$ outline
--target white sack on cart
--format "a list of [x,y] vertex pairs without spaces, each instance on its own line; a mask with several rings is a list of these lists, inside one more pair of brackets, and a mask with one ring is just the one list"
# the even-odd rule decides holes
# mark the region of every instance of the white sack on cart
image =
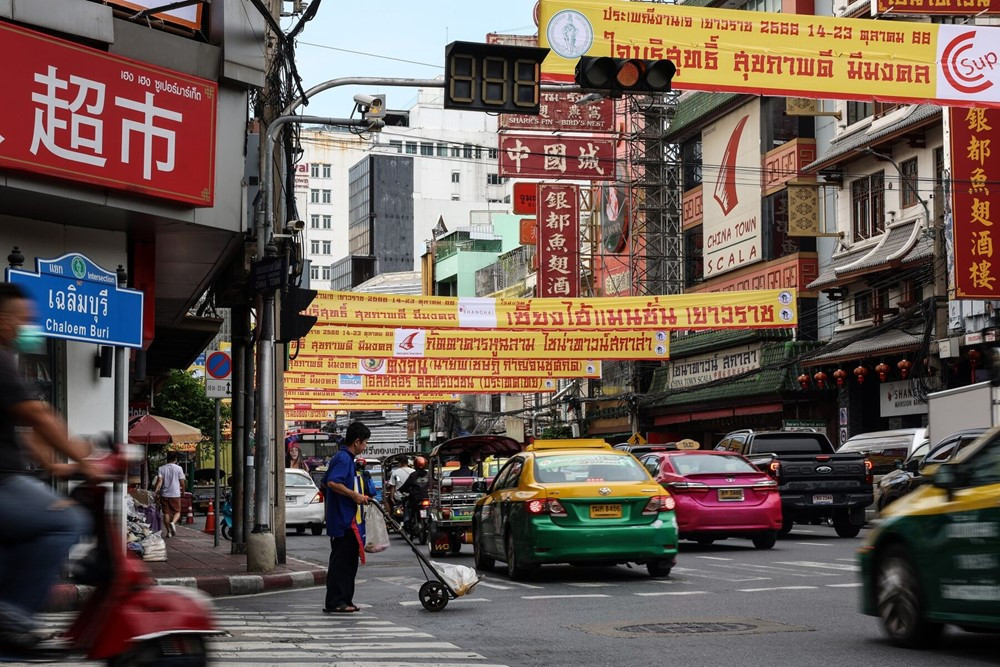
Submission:
[[462,596],[471,590],[480,580],[475,569],[466,566],[436,562],[432,561],[432,565],[441,577],[458,596]]
[[364,548],[367,553],[379,553],[387,549],[390,545],[387,527],[380,510],[370,505],[366,505],[364,510],[365,524],[365,544]]

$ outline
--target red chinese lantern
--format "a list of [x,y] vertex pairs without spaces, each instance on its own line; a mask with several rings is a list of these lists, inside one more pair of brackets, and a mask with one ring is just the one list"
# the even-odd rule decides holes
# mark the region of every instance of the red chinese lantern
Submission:
[[875,370],[878,374],[880,382],[885,382],[889,371],[889,366],[883,362],[880,362],[875,368]]
[[808,389],[809,385],[810,379],[808,375],[803,373],[797,379],[802,389]]
[[828,378],[827,374],[822,371],[818,371],[813,377],[816,384],[819,389],[823,389],[826,388],[826,382]]
[[865,377],[868,373],[868,369],[862,365],[857,366],[853,372],[857,379],[859,384],[864,384]]
[[978,350],[972,349],[968,351],[968,355],[970,367],[971,382],[975,382],[975,370],[981,358],[981,354]]
[[847,376],[847,372],[841,368],[834,371],[833,376],[835,379],[838,387],[843,387],[845,384]]
[[902,379],[907,379],[913,363],[906,359],[902,359],[896,364],[900,372]]

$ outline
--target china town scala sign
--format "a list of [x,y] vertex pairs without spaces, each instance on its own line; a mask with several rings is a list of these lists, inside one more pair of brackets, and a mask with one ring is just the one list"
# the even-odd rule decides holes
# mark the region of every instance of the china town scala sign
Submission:
[[214,198],[216,112],[219,87],[215,82],[134,61],[6,23],[0,22],[0,41],[4,46],[6,64],[0,71],[0,90],[4,91],[0,112],[0,167],[30,172],[116,190],[130,191],[196,206],[212,206]]

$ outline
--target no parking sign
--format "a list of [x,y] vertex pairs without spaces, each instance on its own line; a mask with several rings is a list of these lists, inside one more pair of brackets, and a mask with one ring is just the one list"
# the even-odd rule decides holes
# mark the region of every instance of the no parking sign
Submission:
[[232,360],[229,352],[220,350],[209,354],[205,362],[206,376],[206,396],[210,398],[230,398],[232,394],[231,382],[232,370]]

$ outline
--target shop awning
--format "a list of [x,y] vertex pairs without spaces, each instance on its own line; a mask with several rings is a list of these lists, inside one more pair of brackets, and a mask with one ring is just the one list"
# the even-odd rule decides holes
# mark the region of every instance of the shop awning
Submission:
[[911,264],[933,257],[933,238],[924,234],[922,217],[900,222],[890,226],[882,237],[879,243],[874,246],[849,251],[832,257],[831,262],[817,279],[808,285],[808,289],[813,290],[843,284],[856,276],[905,264]]
[[654,417],[653,422],[654,426],[660,426],[724,418],[737,417],[759,414],[783,413],[784,406],[781,402],[771,402],[762,404],[701,411],[694,411]]
[[831,351],[803,360],[802,366],[806,368],[859,359],[878,354],[891,354],[911,351],[919,347],[923,334],[923,322],[914,322],[903,327],[899,327],[877,332],[870,330],[855,330],[837,333],[826,346]]

